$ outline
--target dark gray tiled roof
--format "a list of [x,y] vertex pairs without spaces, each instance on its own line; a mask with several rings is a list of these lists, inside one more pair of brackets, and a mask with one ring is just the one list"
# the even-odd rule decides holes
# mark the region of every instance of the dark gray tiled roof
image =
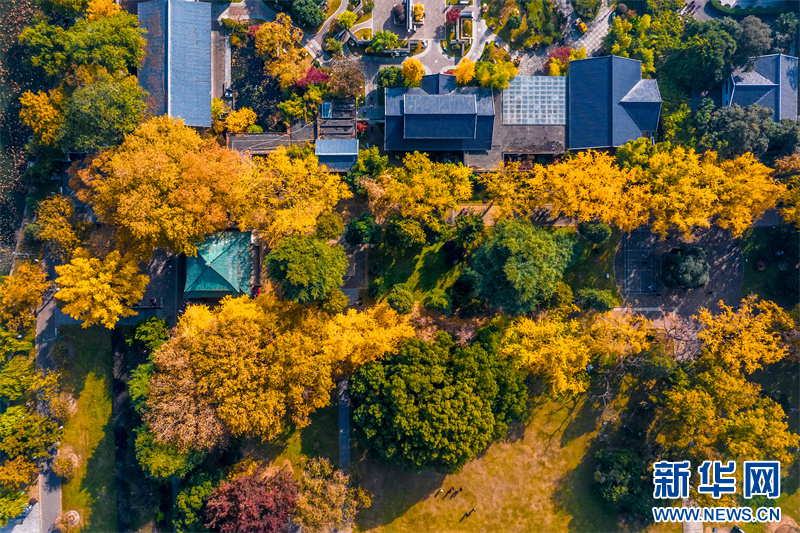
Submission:
[[753,70],[749,71],[738,69],[732,74],[732,80],[734,85],[730,105],[738,105],[742,107],[755,104],[774,110],[773,119],[777,121],[784,119],[796,120],[798,116],[798,58],[781,54],[773,54],[754,58]]
[[404,97],[404,107],[405,115],[467,114],[476,115],[477,111],[476,99],[474,95],[444,94],[431,95],[427,94],[422,95],[418,94],[406,94]]
[[641,137],[643,131],[656,131],[661,103],[657,85],[653,79],[641,84],[641,61],[613,56],[606,56],[571,62],[568,80],[568,149],[606,148],[620,146],[630,140]]
[[459,151],[491,149],[494,118],[493,90],[474,87],[456,88],[454,75],[431,75],[423,77],[420,88],[391,88],[385,90],[385,149],[389,151]]
[[211,4],[202,2],[192,2],[185,0],[155,0],[139,4],[139,25],[148,31],[145,62],[140,70],[140,83],[151,95],[151,112],[156,115],[167,114],[174,117],[180,117],[188,126],[211,127]]

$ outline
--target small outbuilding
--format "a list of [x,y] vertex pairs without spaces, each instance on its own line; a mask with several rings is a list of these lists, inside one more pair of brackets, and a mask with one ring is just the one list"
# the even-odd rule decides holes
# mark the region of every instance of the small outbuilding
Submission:
[[187,258],[186,267],[186,282],[184,292],[184,299],[189,300],[219,299],[229,295],[238,296],[250,293],[252,268],[251,241],[252,236],[250,232],[225,232],[209,234],[205,241],[198,246],[197,256]]

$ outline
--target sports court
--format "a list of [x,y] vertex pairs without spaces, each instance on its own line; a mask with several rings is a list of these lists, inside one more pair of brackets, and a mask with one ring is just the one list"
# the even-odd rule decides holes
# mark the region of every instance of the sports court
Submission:
[[622,248],[624,256],[624,277],[622,285],[624,293],[629,295],[654,293],[660,290],[659,283],[659,272],[658,237],[645,229],[638,229],[623,235],[622,242]]

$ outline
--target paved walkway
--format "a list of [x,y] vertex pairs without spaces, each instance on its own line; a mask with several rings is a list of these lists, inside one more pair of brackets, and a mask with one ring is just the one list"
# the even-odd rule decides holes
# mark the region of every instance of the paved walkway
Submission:
[[[37,368],[54,370],[54,365],[50,356],[50,352],[57,337],[55,321],[56,303],[53,297],[55,289],[51,288],[45,293],[43,304],[37,316],[35,341],[36,346]],[[40,495],[39,500],[41,507],[38,512],[41,533],[49,533],[54,531],[56,517],[61,513],[62,507],[60,478],[53,473],[49,464],[39,476]],[[50,279],[55,279],[54,267],[46,254],[42,262]]]
[[339,412],[339,449],[340,463],[339,468],[343,470],[349,467],[350,461],[350,399],[348,389],[348,380],[340,380],[337,385],[337,392]]

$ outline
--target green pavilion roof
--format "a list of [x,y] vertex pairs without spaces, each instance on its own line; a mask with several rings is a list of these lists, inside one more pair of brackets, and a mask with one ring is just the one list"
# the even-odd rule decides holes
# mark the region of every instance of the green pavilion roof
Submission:
[[227,295],[249,294],[251,277],[250,232],[219,232],[208,235],[205,241],[199,245],[197,256],[187,258],[186,273],[186,282],[183,299],[221,298]]

